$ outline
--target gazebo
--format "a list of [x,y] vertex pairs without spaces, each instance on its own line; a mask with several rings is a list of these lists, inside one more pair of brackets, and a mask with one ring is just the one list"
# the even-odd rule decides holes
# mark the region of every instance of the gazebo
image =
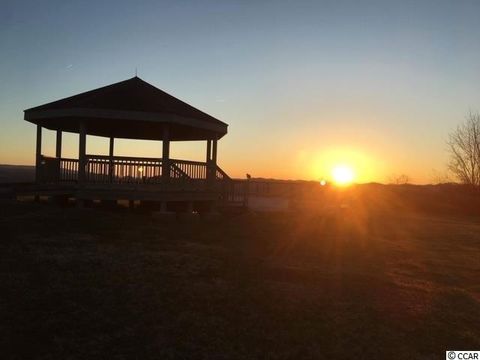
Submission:
[[[24,119],[37,125],[36,148],[36,183],[41,189],[65,196],[73,196],[81,203],[85,200],[105,200],[158,201],[165,210],[168,202],[183,202],[191,212],[195,204],[201,202],[213,206],[224,197],[230,178],[217,164],[217,143],[227,132],[227,124],[166,93],[135,76],[134,78],[25,110]],[[163,143],[162,155],[147,158],[114,156],[115,138],[128,139],[159,140]],[[175,159],[170,158],[170,142],[199,140],[206,141],[206,162]],[[62,132],[79,133],[79,144],[78,159],[62,157]],[[86,153],[87,134],[109,138],[109,154],[105,156]],[[56,152],[54,157],[48,157],[42,154],[42,128],[56,131]]]

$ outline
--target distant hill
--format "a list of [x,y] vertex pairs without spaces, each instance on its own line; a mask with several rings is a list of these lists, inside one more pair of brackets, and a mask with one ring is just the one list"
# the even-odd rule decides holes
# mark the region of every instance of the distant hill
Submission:
[[0,165],[0,184],[10,183],[29,182],[33,182],[35,178],[35,166],[7,165]]

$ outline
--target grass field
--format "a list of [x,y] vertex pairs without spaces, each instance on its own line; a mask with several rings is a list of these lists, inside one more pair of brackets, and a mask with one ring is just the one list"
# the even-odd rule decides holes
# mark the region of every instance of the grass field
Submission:
[[226,218],[218,222],[163,222],[147,214],[124,211],[111,212],[92,209],[59,208],[52,205],[5,201],[0,204],[0,346],[3,359],[84,359],[97,358],[120,359],[171,359],[175,358],[222,359],[270,358],[275,359],[444,359],[446,349],[480,350],[480,221],[473,215],[442,215],[413,211],[407,207],[389,208],[376,204],[363,204],[290,214],[247,214]]

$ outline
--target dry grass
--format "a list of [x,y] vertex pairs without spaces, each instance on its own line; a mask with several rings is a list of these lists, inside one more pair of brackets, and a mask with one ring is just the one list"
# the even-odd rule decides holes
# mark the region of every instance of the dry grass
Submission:
[[297,214],[249,214],[225,219],[218,223],[163,223],[149,215],[95,210],[62,209],[47,205],[4,203],[0,205],[2,237],[0,244],[0,341],[2,358],[75,359],[100,358],[138,359],[183,358],[362,359],[443,359],[445,349],[480,349],[480,223],[473,217],[413,212],[411,208],[362,199],[341,210],[337,207]]

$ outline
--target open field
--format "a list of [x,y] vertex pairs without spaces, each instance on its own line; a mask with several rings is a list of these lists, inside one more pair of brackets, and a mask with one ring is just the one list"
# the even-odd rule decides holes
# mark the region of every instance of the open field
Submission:
[[480,223],[478,215],[419,211],[406,204],[367,200],[363,197],[342,206],[334,202],[320,209],[294,213],[248,214],[226,218],[218,222],[162,222],[149,214],[93,209],[60,208],[52,205],[4,201],[0,203],[0,344],[3,358],[72,359],[105,358],[121,359],[218,358],[329,359],[443,359],[446,349],[480,349]]
[[0,184],[7,183],[29,182],[33,182],[35,178],[35,166],[7,165],[0,164]]

